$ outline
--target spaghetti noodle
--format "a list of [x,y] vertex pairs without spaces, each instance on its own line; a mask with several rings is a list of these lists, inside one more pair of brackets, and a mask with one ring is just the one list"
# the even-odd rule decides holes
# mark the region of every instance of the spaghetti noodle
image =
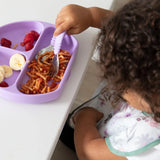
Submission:
[[33,59],[29,65],[28,64],[29,71],[27,71],[27,75],[29,76],[29,80],[24,84],[21,85],[21,87],[20,91],[26,94],[40,94],[47,93],[53,91],[57,89],[62,79],[68,63],[71,57],[71,53],[70,55],[69,52],[65,50],[60,50],[59,55],[58,53],[59,63],[59,70],[57,74],[53,77],[54,69],[52,62],[54,55],[54,51],[48,51],[40,55],[39,54],[37,59]]

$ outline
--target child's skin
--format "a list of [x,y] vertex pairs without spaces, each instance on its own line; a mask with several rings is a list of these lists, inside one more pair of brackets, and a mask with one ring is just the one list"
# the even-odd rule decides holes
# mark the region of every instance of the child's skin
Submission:
[[[74,117],[75,128],[74,135],[74,139],[76,150],[79,160],[126,160],[126,158],[125,157],[121,157],[114,154],[109,150],[106,144],[104,139],[100,137],[100,135],[96,127],[97,122],[103,117],[103,114],[92,108],[87,108],[80,110]],[[54,35],[56,36],[62,32],[66,30],[68,34],[77,34],[83,31],[89,27],[93,27],[100,28],[101,26],[101,21],[104,16],[108,16],[108,18],[112,16],[113,12],[111,11],[95,7],[87,8],[75,5],[68,5],[61,10],[57,17],[55,25],[56,25],[56,29]],[[151,112],[149,106],[146,101],[141,98],[138,94],[130,90],[127,91],[127,92],[123,94],[123,98],[132,106],[137,109],[141,110],[145,112]]]
[[56,23],[55,21],[56,29],[54,35],[56,36],[62,32],[67,30],[67,34],[77,34],[83,31],[89,27],[93,27],[100,28],[101,26],[101,19],[105,16],[111,17],[110,16],[114,13],[111,11],[107,10],[96,7],[86,8],[81,6],[70,4],[72,5],[68,5],[63,8],[62,9],[57,16]]

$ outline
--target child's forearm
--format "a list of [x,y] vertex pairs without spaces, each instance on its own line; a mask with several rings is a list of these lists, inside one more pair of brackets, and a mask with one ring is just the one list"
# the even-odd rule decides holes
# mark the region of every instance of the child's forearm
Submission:
[[101,28],[99,27],[101,27],[101,23],[103,18],[106,17],[109,19],[113,14],[113,13],[115,13],[110,10],[108,10],[96,7],[91,7],[87,9],[91,10],[90,11],[92,18],[92,22],[91,27]]
[[100,135],[96,127],[97,122],[103,117],[103,114],[92,108],[91,109],[87,108],[88,109],[82,109],[74,118],[75,126],[74,139],[76,150],[79,160],[99,160],[103,159],[108,160],[128,160],[124,157],[121,157],[114,154],[110,151],[106,144],[104,139],[100,137]]
[[91,141],[95,139],[100,138],[100,136],[97,130],[96,126],[96,122],[92,120],[91,119],[86,117],[83,117],[76,121],[74,136],[74,140],[76,148],[76,151],[78,156],[80,160],[88,160],[89,158],[89,154],[86,153],[89,152],[89,147],[92,150],[89,146]]

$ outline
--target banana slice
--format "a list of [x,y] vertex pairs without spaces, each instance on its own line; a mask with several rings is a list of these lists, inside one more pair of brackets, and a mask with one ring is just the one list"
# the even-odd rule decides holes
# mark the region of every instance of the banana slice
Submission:
[[15,54],[12,56],[11,57],[9,63],[10,67],[14,70],[21,70],[23,67],[26,61],[23,55],[22,55],[18,53],[16,54]]
[[4,77],[3,71],[0,70],[0,83],[3,81]]
[[11,67],[7,65],[2,65],[2,66],[4,70],[4,78],[6,78],[10,77],[13,73],[13,71]]
[[4,78],[4,72],[5,74],[4,69],[1,65],[0,68],[0,82],[2,82]]
[[2,65],[0,65],[0,70],[3,75],[5,73],[4,69]]

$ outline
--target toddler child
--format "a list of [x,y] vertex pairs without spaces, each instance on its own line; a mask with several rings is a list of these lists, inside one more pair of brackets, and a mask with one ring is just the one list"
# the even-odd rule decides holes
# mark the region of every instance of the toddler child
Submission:
[[73,111],[69,117],[61,136],[61,140],[65,143],[69,135],[66,135],[66,126],[71,132],[71,137],[74,130],[74,142],[77,155],[80,160],[145,160],[158,160],[160,156],[160,104],[160,18],[160,0],[133,0],[114,13],[111,11],[95,7],[87,8],[75,5],[69,5],[63,8],[58,15],[56,21],[56,30],[54,34],[57,35],[66,30],[68,34],[76,34],[81,32],[90,27],[96,27],[101,29],[97,41],[97,46],[100,57],[100,66],[102,69],[104,80],[92,98]]

